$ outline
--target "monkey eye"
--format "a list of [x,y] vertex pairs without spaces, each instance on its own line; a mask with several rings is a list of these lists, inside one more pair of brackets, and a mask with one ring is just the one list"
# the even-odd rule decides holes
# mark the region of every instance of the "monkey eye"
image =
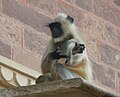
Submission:
[[74,19],[70,16],[68,14],[67,18],[72,24],[74,21]]

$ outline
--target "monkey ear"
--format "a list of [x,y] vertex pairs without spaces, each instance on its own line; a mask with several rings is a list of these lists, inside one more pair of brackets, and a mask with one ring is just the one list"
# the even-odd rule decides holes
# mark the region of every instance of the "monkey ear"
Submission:
[[67,18],[72,24],[74,21],[74,19],[70,16],[68,14]]

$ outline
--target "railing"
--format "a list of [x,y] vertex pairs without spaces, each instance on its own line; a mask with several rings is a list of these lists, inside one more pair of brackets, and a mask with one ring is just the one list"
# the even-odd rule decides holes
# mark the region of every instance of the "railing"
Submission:
[[36,78],[41,74],[29,68],[17,63],[2,56],[0,56],[0,85],[2,85],[4,89],[5,88],[10,87],[25,86],[36,84],[35,83]]

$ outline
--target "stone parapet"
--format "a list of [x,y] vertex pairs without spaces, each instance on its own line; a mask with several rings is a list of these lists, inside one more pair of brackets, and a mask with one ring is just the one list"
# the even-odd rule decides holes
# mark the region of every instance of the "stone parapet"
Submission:
[[0,56],[0,83],[4,85],[6,87],[12,87],[25,86],[34,84],[36,79],[36,78],[41,74],[29,68],[15,62],[4,57]]

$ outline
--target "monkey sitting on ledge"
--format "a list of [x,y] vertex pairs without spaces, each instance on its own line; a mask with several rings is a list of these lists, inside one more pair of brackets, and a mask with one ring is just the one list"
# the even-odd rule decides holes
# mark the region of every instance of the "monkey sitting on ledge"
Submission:
[[42,58],[41,66],[43,75],[37,78],[36,83],[39,83],[49,81],[62,79],[62,80],[74,78],[82,78],[90,82],[92,81],[92,66],[87,54],[85,46],[85,44],[81,38],[81,36],[77,28],[74,23],[74,19],[70,16],[67,15],[63,13],[60,13],[54,20],[54,22],[53,22],[48,25],[46,25],[50,28],[52,37],[46,48],[46,50]]

